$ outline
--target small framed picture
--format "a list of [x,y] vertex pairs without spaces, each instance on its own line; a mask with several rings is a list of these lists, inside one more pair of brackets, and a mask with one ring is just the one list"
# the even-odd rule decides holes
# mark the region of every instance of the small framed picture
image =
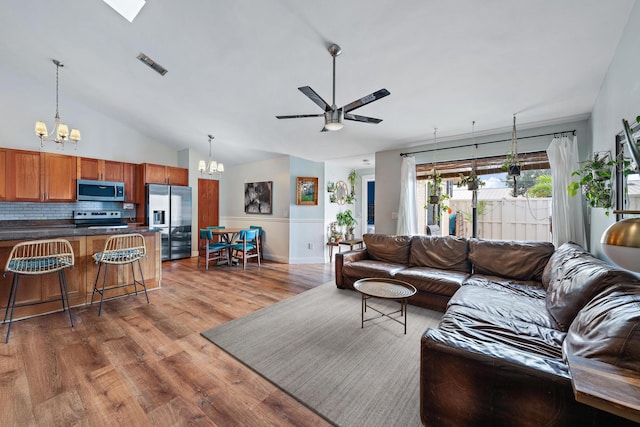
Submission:
[[318,177],[297,177],[297,196],[296,205],[318,205]]

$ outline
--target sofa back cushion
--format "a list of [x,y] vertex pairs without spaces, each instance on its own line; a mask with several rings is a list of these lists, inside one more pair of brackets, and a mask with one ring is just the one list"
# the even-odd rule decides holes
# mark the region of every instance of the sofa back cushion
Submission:
[[408,265],[411,240],[411,236],[404,236],[377,234],[365,234],[363,237],[367,252],[370,258],[375,260],[398,264]]
[[548,242],[527,242],[469,239],[469,259],[472,264],[474,273],[492,275],[510,279],[540,281],[545,267],[554,250],[553,244]]
[[409,263],[412,266],[427,267],[464,272],[470,273],[470,265],[468,261],[468,243],[466,238],[453,236],[438,237],[434,236],[420,236],[412,236]]
[[563,345],[563,353],[594,359],[623,368],[640,371],[640,283],[624,284],[610,286],[596,296],[580,310],[570,327]]
[[574,243],[564,243],[552,257],[544,274],[544,280],[548,281],[547,286],[546,306],[549,312],[556,322],[560,330],[567,331],[579,311],[598,293],[612,284],[634,282],[635,278],[632,274],[596,258]]

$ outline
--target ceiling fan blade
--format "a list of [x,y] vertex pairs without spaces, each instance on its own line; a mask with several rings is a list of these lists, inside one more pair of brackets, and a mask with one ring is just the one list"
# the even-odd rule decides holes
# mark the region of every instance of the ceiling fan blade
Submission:
[[391,94],[387,89],[384,88],[348,104],[343,107],[343,112],[347,113],[353,110],[361,107],[367,104],[382,98]]
[[322,117],[325,115],[323,114],[307,114],[303,115],[284,115],[276,116],[276,118],[281,119],[303,118],[312,117]]
[[376,124],[381,122],[383,120],[381,119],[373,118],[369,117],[356,115],[352,114],[344,114],[344,119],[347,120],[357,121],[359,122]]
[[311,88],[308,86],[304,87],[299,87],[298,89],[309,98],[316,104],[325,111],[331,111],[331,106]]

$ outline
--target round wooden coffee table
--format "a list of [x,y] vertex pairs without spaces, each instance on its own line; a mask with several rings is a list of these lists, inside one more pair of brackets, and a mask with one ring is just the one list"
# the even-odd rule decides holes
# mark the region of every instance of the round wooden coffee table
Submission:
[[[367,278],[355,281],[353,287],[362,295],[361,322],[361,328],[364,328],[364,322],[382,317],[387,317],[405,326],[403,331],[406,335],[407,307],[407,299],[417,293],[416,288],[410,284],[399,280],[382,278]],[[371,298],[376,298],[393,300],[397,300],[400,304],[400,309],[389,313],[385,313],[371,306],[366,302]],[[368,307],[381,315],[367,319],[363,317]],[[395,317],[390,316],[399,312],[404,321],[402,322]]]

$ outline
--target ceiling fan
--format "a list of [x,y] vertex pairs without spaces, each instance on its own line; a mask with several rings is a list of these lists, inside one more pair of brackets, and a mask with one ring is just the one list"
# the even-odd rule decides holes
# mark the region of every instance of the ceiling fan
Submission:
[[328,47],[329,52],[333,58],[333,101],[331,106],[309,86],[299,87],[299,90],[316,104],[325,111],[321,114],[312,114],[277,116],[275,117],[279,119],[284,119],[314,117],[320,117],[324,116],[325,124],[321,132],[340,130],[343,126],[343,119],[367,123],[377,124],[383,120],[380,119],[352,114],[350,112],[365,105],[391,94],[388,90],[384,88],[352,102],[338,109],[335,103],[335,69],[336,57],[341,54],[342,50],[337,44],[333,44]]

